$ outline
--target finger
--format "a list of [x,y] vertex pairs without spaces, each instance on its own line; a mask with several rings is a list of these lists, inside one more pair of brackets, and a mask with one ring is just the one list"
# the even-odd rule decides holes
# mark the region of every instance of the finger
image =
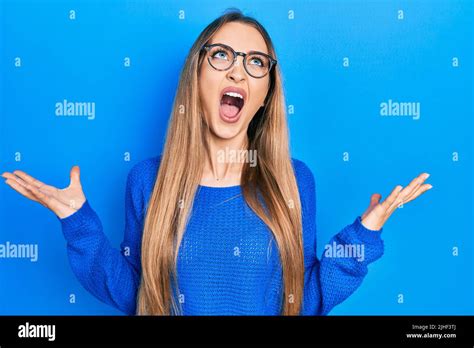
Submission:
[[7,184],[16,191],[26,197],[34,201],[36,201],[40,203],[36,197],[27,189],[16,180],[11,178],[9,178],[4,182]]
[[425,185],[421,185],[409,198],[404,201],[406,203],[413,200],[425,192],[431,189],[432,187],[432,185],[428,184],[423,184]]
[[382,196],[380,194],[376,193],[371,196],[371,199],[368,207],[361,217],[361,219],[364,219],[366,215],[372,211],[374,207],[378,204]]
[[404,201],[406,201],[408,197],[412,195],[423,183],[430,175],[431,174],[426,173],[422,173],[417,177],[413,179],[407,187],[400,193],[403,198]]
[[81,186],[80,179],[80,170],[79,166],[75,165],[77,166],[73,166],[70,172],[70,186],[74,186],[76,185]]
[[51,196],[55,196],[57,193],[58,189],[52,186],[48,185],[45,185],[39,188],[38,189],[42,192],[46,194]]
[[[416,185],[414,185],[413,189],[406,194],[404,194],[405,189],[400,193],[398,205],[407,203],[408,202],[414,199],[422,193],[431,188],[432,188],[432,186],[428,184],[423,184],[426,179],[430,176],[428,173],[424,173],[412,181],[412,183]],[[390,207],[389,209],[393,208],[394,207]]]
[[398,197],[400,193],[403,188],[403,186],[399,185],[397,185],[391,193],[381,204],[381,205],[384,210],[384,211],[388,211],[389,209],[396,200]]
[[27,189],[29,189],[34,196],[47,207],[51,210],[56,213],[61,211],[64,205],[65,204],[63,204],[53,197],[46,194],[42,192],[36,187],[31,184],[27,184]]
[[408,199],[405,198],[400,195],[394,203],[389,207],[388,211],[388,215],[391,215],[395,209],[399,208],[402,205],[409,202],[409,201],[413,200],[420,195],[433,187],[429,184],[425,184],[420,186],[412,196]]
[[20,170],[16,170],[12,173],[14,174],[21,178],[25,182],[37,188],[41,188],[40,187],[45,185],[45,184],[29,175],[26,173]]
[[369,206],[366,211],[366,213],[369,213],[374,207],[378,205],[382,196],[380,194],[376,193],[371,196],[371,200],[370,201]]
[[399,208],[405,203],[406,203],[403,199],[401,195],[400,194],[397,198],[388,209],[386,214],[390,216],[395,210],[395,209]]
[[13,180],[19,183],[20,185],[25,186],[26,186],[26,183],[19,177],[11,173],[6,172],[2,174],[2,177]]
[[[2,177],[12,179],[16,181],[21,185],[25,187],[26,187],[27,183],[24,180],[17,176],[13,174],[6,172],[2,174]],[[51,195],[55,194],[57,190],[55,187],[48,185],[44,184],[46,185],[39,187],[40,191],[41,191],[50,195]]]
[[376,193],[371,196],[371,199],[370,206],[373,206],[378,204],[382,196],[381,194]]
[[[405,201],[407,202],[415,198],[413,197],[422,185],[426,179],[422,181],[412,190],[412,192],[405,197]],[[429,176],[429,173],[428,176],[426,178],[430,177]],[[433,186],[429,185],[431,189],[431,187]]]
[[396,208],[398,208],[405,203],[403,194],[403,190],[400,192],[396,198],[389,207],[387,211],[388,215],[391,215]]

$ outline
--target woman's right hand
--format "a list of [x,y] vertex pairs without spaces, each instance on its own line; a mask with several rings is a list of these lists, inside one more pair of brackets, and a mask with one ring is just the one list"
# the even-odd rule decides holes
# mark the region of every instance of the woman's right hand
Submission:
[[16,169],[13,173],[5,172],[1,176],[7,179],[5,183],[24,196],[45,206],[62,219],[71,215],[81,208],[86,200],[80,180],[80,170],[79,166],[73,166],[70,172],[70,184],[67,188],[61,189],[45,184],[22,171]]

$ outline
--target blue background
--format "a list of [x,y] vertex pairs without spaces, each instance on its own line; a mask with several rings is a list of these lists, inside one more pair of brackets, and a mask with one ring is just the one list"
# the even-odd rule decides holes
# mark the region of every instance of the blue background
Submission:
[[[330,314],[474,314],[473,192],[472,177],[473,86],[472,63],[473,31],[473,6],[471,1],[258,1],[28,1],[0,1],[0,71],[0,172],[21,169],[49,184],[62,188],[69,184],[69,169],[79,163],[84,191],[102,221],[105,232],[117,249],[123,236],[125,179],[129,169],[137,162],[160,153],[180,70],[189,49],[201,30],[228,7],[236,7],[260,20],[272,37],[283,76],[287,103],[295,109],[289,116],[292,156],[309,164],[316,178],[318,243],[319,255],[331,237],[365,211],[372,193],[381,192],[383,200],[397,184],[405,186],[421,172],[429,172],[433,189],[395,212],[384,227],[385,255],[369,267],[369,273],[360,288]],[[25,259],[0,259],[0,314],[122,314],[99,301],[82,288],[69,267],[64,239],[56,215],[2,184],[0,188],[0,243],[38,243],[40,259],[35,263]],[[55,117],[55,104],[64,100],[96,102],[96,118]],[[380,103],[389,101],[420,102],[420,118],[380,116]],[[124,57],[131,57],[131,67],[124,67]],[[69,10],[76,11],[76,20],[69,19]],[[69,294],[76,294],[76,303],[69,303]],[[15,57],[21,57],[21,67],[15,67]],[[459,59],[459,67],[452,66],[453,56]],[[348,68],[343,65],[344,56],[351,60]],[[131,161],[124,161],[125,152],[131,153]],[[459,247],[459,256],[453,256],[452,248]],[[21,162],[14,161],[17,152],[21,153]],[[179,19],[179,10],[184,10],[185,18]],[[398,294],[403,294],[404,302],[398,303]],[[399,10],[403,10],[404,18],[399,20]],[[289,19],[289,11],[294,11],[294,19]],[[460,160],[453,161],[455,151]],[[350,161],[343,160],[346,151]]]

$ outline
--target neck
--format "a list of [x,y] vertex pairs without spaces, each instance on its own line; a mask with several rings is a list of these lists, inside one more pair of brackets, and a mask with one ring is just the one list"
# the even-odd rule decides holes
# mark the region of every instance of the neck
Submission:
[[242,150],[247,150],[248,142],[247,133],[242,133],[231,139],[225,139],[219,138],[212,134],[207,137],[208,141],[206,149],[206,157],[204,165],[203,174],[201,180],[201,184],[207,186],[212,186],[221,187],[239,185],[244,163],[243,161],[239,160]]

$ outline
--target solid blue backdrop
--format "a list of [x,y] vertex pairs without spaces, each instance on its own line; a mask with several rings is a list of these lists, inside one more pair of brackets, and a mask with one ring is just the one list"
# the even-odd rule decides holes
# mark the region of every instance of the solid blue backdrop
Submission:
[[[47,183],[62,188],[69,184],[69,168],[78,163],[85,193],[101,219],[105,232],[117,249],[123,236],[125,179],[134,163],[160,153],[181,68],[190,46],[203,28],[229,7],[236,7],[261,21],[272,37],[283,76],[291,135],[292,156],[306,162],[315,175],[317,188],[317,219],[319,256],[328,240],[367,208],[371,194],[378,192],[385,198],[397,184],[405,186],[421,172],[428,172],[433,189],[396,211],[384,227],[385,255],[371,266],[362,287],[330,314],[474,314],[473,192],[472,177],[473,88],[472,63],[472,1],[262,1],[251,3],[244,1],[16,1],[0,1],[0,99],[0,172],[21,169]],[[2,184],[0,188],[0,243],[37,244],[39,260],[0,257],[0,314],[121,314],[96,299],[80,286],[69,266],[59,222],[52,213]],[[94,117],[57,117],[56,104],[64,101],[94,103]],[[403,107],[399,115],[385,116],[383,103]]]

